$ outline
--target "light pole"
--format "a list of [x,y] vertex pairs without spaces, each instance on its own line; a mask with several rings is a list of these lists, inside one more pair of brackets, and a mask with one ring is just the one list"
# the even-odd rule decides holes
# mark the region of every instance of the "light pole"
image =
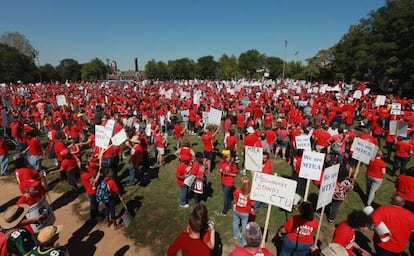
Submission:
[[33,50],[32,53],[33,57],[36,58],[37,62],[37,66],[39,74],[39,77],[40,81],[38,82],[42,83],[42,77],[40,68],[39,55],[39,51],[37,50]]
[[285,40],[284,43],[285,48],[284,55],[283,68],[282,75],[282,79],[284,79],[285,75],[286,58],[287,52],[287,40]]

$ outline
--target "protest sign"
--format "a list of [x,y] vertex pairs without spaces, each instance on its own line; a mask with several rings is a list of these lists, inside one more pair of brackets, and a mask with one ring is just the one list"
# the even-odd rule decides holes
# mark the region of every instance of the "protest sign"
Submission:
[[65,106],[67,103],[65,95],[57,95],[56,97],[57,105],[60,106]]
[[247,146],[245,148],[245,169],[248,170],[256,172],[260,172],[262,171],[263,159],[263,148]]
[[324,163],[325,154],[316,152],[308,151],[304,151],[302,158],[302,160],[299,173],[299,177],[307,179],[315,180],[319,180],[320,178]]
[[407,123],[403,121],[398,121],[397,132],[397,136],[404,137],[404,138],[407,137],[408,129],[408,123]]
[[221,122],[222,112],[220,110],[213,108],[211,108],[209,114],[209,119],[208,117],[209,124],[217,125],[219,126]]
[[390,135],[396,135],[397,131],[398,121],[396,120],[390,120],[389,123],[389,131]]
[[194,92],[193,100],[193,104],[197,105],[201,104],[200,103],[201,92],[196,92],[195,94]]
[[296,147],[297,149],[301,149],[309,151],[311,151],[311,145],[310,136],[306,135],[300,135],[302,136],[297,136],[295,137]]
[[375,103],[376,106],[380,106],[385,105],[386,97],[385,95],[377,95]]
[[107,148],[109,144],[109,141],[111,137],[107,137],[105,131],[105,127],[100,125],[95,125],[95,145],[100,148]]
[[26,216],[29,219],[38,217],[42,215],[44,216],[40,221],[36,223],[30,224],[34,232],[35,233],[39,233],[39,232],[42,228],[47,226],[52,225],[55,223],[56,218],[52,209],[45,198],[46,197],[42,197],[39,202],[38,202],[34,204],[29,207],[29,210]]
[[182,110],[180,113],[182,121],[187,122],[189,119],[189,110]]
[[297,181],[281,177],[268,174],[264,174],[260,172],[255,172],[253,178],[252,186],[250,195],[251,199],[267,203],[273,205],[277,206],[288,211],[291,211],[293,205],[297,183]]
[[112,145],[117,146],[121,145],[121,144],[127,140],[127,138],[128,138],[126,133],[124,129],[123,129],[120,131],[111,138],[112,144]]
[[331,203],[337,180],[340,166],[338,163],[337,165],[331,166],[325,169],[319,191],[319,192],[316,210]]
[[116,121],[115,123],[115,120],[111,119],[110,119],[108,120],[107,121],[105,125],[105,135],[109,138],[111,138],[113,134]]
[[203,125],[205,125],[209,124],[209,112],[203,111],[202,114],[202,119]]
[[351,98],[357,99],[361,99],[362,95],[362,91],[358,90],[355,90],[353,94],[353,97]]
[[392,103],[390,111],[391,116],[392,115],[401,115],[401,103]]
[[370,88],[367,88],[363,91],[364,95],[365,95],[369,94],[370,90]]
[[368,165],[370,161],[370,160],[374,159],[377,153],[378,149],[378,147],[374,144],[366,140],[363,140],[359,138],[355,138],[351,147],[351,151],[353,151],[352,158],[353,158]]

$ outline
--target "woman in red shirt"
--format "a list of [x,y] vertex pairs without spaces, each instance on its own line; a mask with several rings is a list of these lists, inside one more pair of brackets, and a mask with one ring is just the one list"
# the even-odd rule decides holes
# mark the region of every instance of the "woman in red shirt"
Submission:
[[400,174],[405,174],[406,170],[406,166],[413,151],[412,147],[408,140],[402,137],[398,137],[397,141],[394,146],[395,153],[394,158],[394,163],[392,173],[395,177],[397,169],[400,168]]
[[193,157],[195,157],[194,151],[191,149],[189,140],[185,139],[181,147],[175,152],[175,154],[179,159],[181,161],[192,161]]
[[64,171],[66,172],[67,180],[68,184],[71,186],[72,190],[75,194],[80,193],[80,191],[76,183],[77,181],[77,177],[79,177],[79,171],[80,161],[76,157],[71,154],[69,149],[65,149],[59,154],[61,154],[63,159],[61,163],[61,165],[59,169],[51,172],[49,173],[56,173]]
[[386,170],[386,164],[381,158],[383,154],[379,150],[375,159],[371,160],[367,168],[366,179],[366,186],[367,200],[366,205],[371,205],[374,200],[376,191],[378,190],[382,183],[383,179],[383,175],[385,174]]
[[[249,181],[247,177],[241,177],[241,186],[236,188],[233,193],[235,206],[233,213],[233,239],[240,239],[240,234],[244,234],[247,223],[248,223],[249,215],[252,209],[252,205],[254,201],[250,199],[250,186]],[[245,246],[247,244],[246,240],[244,236],[242,236],[241,246]],[[239,226],[240,221],[241,223],[241,231],[240,233]]]
[[304,202],[298,206],[299,215],[292,215],[287,221],[280,229],[278,233],[279,236],[286,235],[283,239],[283,243],[281,251],[278,255],[281,256],[288,256],[292,255],[301,256],[306,256],[310,251],[314,243],[314,239],[313,232],[317,229],[318,225],[318,221],[314,217],[314,212],[312,206],[309,202]]
[[223,150],[222,155],[223,153],[223,158],[220,162],[219,165],[219,171],[221,174],[221,181],[223,192],[223,209],[221,213],[222,216],[226,216],[226,215],[228,211],[231,207],[232,194],[234,186],[234,179],[237,175],[238,173],[238,169],[236,164],[234,163],[229,150]]

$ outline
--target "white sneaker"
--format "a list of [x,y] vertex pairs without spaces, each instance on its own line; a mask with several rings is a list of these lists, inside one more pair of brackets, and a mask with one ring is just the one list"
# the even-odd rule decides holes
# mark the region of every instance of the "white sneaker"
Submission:
[[182,208],[189,208],[189,204],[181,205],[182,204],[178,205]]

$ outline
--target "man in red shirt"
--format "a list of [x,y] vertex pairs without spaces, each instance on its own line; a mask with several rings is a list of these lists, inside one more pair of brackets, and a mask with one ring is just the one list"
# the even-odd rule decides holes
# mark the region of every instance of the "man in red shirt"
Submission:
[[375,159],[371,160],[367,168],[366,181],[366,188],[367,198],[366,205],[371,205],[374,200],[376,191],[378,190],[382,183],[383,179],[383,175],[385,174],[386,170],[386,163],[381,159],[382,155],[383,155],[381,151],[378,151],[376,156]]
[[204,164],[206,167],[206,174],[210,176],[211,170],[211,163],[213,156],[213,141],[219,130],[218,126],[214,132],[210,131],[213,129],[210,127],[206,127],[202,136],[201,137],[204,147]]
[[237,120],[237,127],[240,141],[241,140],[243,140],[243,133],[244,135],[243,131],[245,124],[246,119],[245,118],[245,114],[244,116],[243,111],[239,111],[239,113],[238,113],[236,118]]
[[25,152],[29,151],[29,155],[28,159],[29,163],[36,171],[40,171],[41,169],[41,163],[43,156],[43,151],[42,146],[40,141],[33,132],[28,132],[26,133],[27,137],[27,142],[28,148],[23,151],[22,153],[27,153]]
[[49,173],[56,173],[64,171],[66,172],[67,180],[68,184],[72,187],[72,192],[76,194],[81,192],[77,185],[77,177],[79,177],[80,161],[72,154],[71,153],[69,149],[65,149],[59,154],[61,154],[63,159],[61,163],[61,165],[59,169],[51,172]]
[[183,136],[185,131],[182,127],[181,124],[181,122],[177,120],[176,124],[174,126],[174,134],[175,138],[177,141],[177,149],[181,147],[182,141]]
[[412,230],[414,230],[414,214],[407,209],[403,208],[405,201],[400,195],[393,195],[391,199],[391,206],[380,206],[370,215],[372,219],[374,226],[377,227],[381,224],[387,226],[391,236],[383,237],[375,232],[373,239],[377,256],[381,256],[398,255],[403,252],[409,240]]
[[143,161],[143,150],[141,145],[140,144],[139,136],[135,135],[128,141],[132,144],[131,151],[130,159],[129,176],[129,184],[130,186],[135,185],[136,179],[135,181],[135,176],[136,172],[138,172],[142,165]]
[[185,161],[180,161],[176,169],[176,182],[177,184],[180,188],[180,202],[179,206],[182,208],[188,208],[189,206],[187,199],[187,195],[188,189],[187,185],[184,182],[185,178],[189,176],[191,173],[191,166],[188,160],[183,160]]

